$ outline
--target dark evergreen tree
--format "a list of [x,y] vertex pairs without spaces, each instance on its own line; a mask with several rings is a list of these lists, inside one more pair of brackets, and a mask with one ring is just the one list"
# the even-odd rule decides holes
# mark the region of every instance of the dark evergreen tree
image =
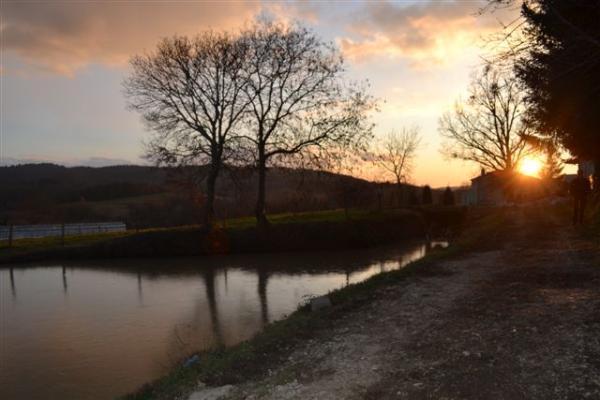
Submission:
[[429,185],[425,185],[422,190],[422,203],[423,205],[427,205],[432,204],[432,193],[431,189]]
[[451,206],[455,204],[455,201],[454,194],[450,188],[449,185],[445,190],[443,196],[443,205],[447,206]]
[[577,157],[600,161],[600,0],[527,0],[522,3],[521,13],[525,21],[525,51],[518,57],[515,71],[527,88],[527,99],[530,114],[539,131],[547,135],[557,135],[563,145]]

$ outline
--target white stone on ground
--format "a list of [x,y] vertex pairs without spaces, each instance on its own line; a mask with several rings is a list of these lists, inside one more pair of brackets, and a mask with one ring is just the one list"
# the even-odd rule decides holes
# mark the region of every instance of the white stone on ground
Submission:
[[233,387],[232,385],[225,385],[225,386],[206,388],[198,391],[191,394],[188,400],[217,400],[221,399],[229,394]]

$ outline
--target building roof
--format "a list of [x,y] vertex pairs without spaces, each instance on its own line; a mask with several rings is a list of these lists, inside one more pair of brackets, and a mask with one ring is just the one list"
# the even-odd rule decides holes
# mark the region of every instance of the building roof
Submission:
[[471,181],[484,180],[496,180],[500,181],[513,180],[528,181],[534,183],[540,182],[541,180],[535,177],[523,174],[517,171],[505,170],[500,171],[494,171],[483,174],[478,176],[471,179]]
[[505,171],[494,171],[480,175],[472,179],[471,178],[472,183],[484,184],[487,186],[496,186],[500,188],[529,189],[537,188],[541,186],[541,179],[527,175],[525,175],[517,171],[503,170]]

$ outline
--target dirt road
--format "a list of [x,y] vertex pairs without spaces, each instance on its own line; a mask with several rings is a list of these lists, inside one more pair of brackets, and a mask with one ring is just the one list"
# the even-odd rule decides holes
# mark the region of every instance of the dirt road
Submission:
[[434,265],[426,276],[411,277],[399,284],[380,290],[375,301],[350,312],[339,320],[336,327],[297,347],[288,360],[270,372],[269,376],[259,381],[196,392],[191,399],[495,399],[600,399],[600,251],[597,241],[583,239],[571,228],[563,229],[561,219],[533,210],[514,210],[508,239],[493,250],[478,252]]

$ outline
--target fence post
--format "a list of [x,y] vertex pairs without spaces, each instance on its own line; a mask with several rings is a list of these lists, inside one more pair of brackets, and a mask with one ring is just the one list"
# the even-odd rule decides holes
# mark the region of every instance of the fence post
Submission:
[[10,248],[12,247],[13,235],[13,224],[11,224],[9,225],[8,240],[8,247]]
[[61,244],[64,248],[65,242],[65,225],[63,222],[61,225]]

